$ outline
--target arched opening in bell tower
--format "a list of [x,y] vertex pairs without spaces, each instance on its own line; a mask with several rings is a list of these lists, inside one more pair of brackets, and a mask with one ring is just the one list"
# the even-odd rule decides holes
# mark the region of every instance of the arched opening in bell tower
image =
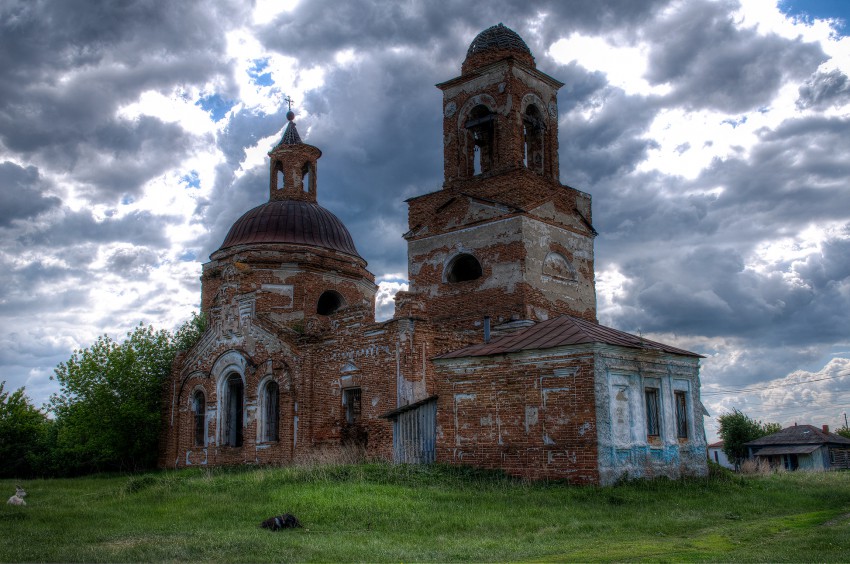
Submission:
[[308,162],[303,165],[302,171],[302,188],[304,192],[311,192],[311,187],[312,169],[311,164]]
[[470,112],[469,119],[465,125],[467,132],[467,157],[469,165],[469,174],[474,175],[486,173],[492,170],[495,150],[494,115],[484,104],[475,106]]
[[524,136],[524,157],[523,161],[525,167],[541,175],[544,170],[544,142],[545,124],[542,114],[535,104],[530,104],[526,109],[522,116]]
[[283,163],[279,161],[274,161],[272,168],[272,180],[271,178],[272,186],[271,185],[272,191],[283,190],[285,187],[285,175],[283,169]]

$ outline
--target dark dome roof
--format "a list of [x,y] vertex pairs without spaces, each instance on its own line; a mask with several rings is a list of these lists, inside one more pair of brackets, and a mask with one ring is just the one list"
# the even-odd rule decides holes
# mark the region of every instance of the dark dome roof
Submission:
[[275,200],[251,209],[234,223],[219,250],[239,245],[273,243],[288,243],[320,247],[337,251],[360,257],[355,247],[349,231],[335,215],[316,203],[293,200]]
[[467,57],[487,51],[496,50],[509,50],[521,52],[531,56],[531,52],[529,48],[522,38],[515,32],[501,23],[483,31],[477,35],[470,45],[467,52]]

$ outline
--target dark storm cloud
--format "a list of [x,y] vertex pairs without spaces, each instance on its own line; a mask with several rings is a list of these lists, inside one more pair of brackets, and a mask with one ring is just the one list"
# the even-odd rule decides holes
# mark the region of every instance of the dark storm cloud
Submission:
[[829,72],[817,72],[799,88],[799,97],[797,101],[798,108],[803,109],[811,108],[822,109],[845,103],[850,99],[850,79],[840,70],[836,69]]
[[45,250],[59,251],[72,246],[88,243],[96,243],[125,242],[155,248],[167,248],[170,244],[164,232],[164,227],[169,224],[178,222],[178,218],[158,215],[145,211],[136,211],[119,218],[108,217],[100,221],[94,218],[88,210],[82,210],[77,212],[66,210],[63,215],[50,224],[19,236],[18,240],[22,245],[45,247]]
[[149,249],[145,248],[136,247],[130,249],[126,248],[118,249],[111,253],[106,262],[106,271],[119,275],[126,279],[141,280],[147,279],[151,270],[159,264],[159,258],[156,253]]
[[65,313],[82,310],[87,307],[91,299],[89,285],[91,278],[82,268],[51,265],[39,261],[20,268],[11,269],[0,276],[0,281],[7,282],[0,290],[0,314],[11,317],[35,317],[45,314]]
[[711,109],[734,113],[750,111],[769,104],[786,78],[801,79],[810,75],[812,70],[828,58],[817,44],[782,38],[773,34],[759,35],[755,29],[741,29],[732,18],[731,10],[738,3],[726,2],[688,2],[680,5],[678,9],[649,25],[645,33],[651,47],[647,79],[654,84],[670,83],[672,87],[668,102],[696,109]]
[[[404,198],[440,189],[443,181],[441,132],[442,128],[441,94],[433,85],[448,78],[437,64],[418,61],[415,53],[387,53],[333,71],[327,78],[327,87],[307,98],[305,104],[322,108],[311,130],[309,142],[319,145],[325,153],[320,162],[318,177],[320,183],[319,202],[339,216],[351,231],[358,249],[374,272],[406,271],[405,245],[400,235],[408,229]],[[349,87],[356,80],[357,88]]]
[[[621,264],[621,271],[633,281],[621,297],[622,303],[627,305],[616,318],[618,325],[635,330],[738,339],[747,346],[785,346],[795,349],[803,349],[842,339],[846,336],[846,321],[842,321],[850,305],[850,282],[845,267],[832,274],[837,277],[826,281],[812,277],[812,271],[823,273],[829,268],[823,262],[833,262],[835,257],[810,256],[805,267],[778,267],[761,272],[744,267],[743,258],[734,250],[712,246],[675,253],[663,260],[638,256]],[[836,250],[846,246],[846,241],[833,244]]]
[[[403,4],[365,1],[340,3],[302,2],[291,12],[283,13],[258,34],[266,47],[300,59],[305,66],[332,61],[336,52],[353,48],[356,60],[348,65],[332,65],[324,79],[324,87],[308,93],[303,106],[314,118],[308,142],[319,146],[325,153],[319,165],[319,201],[343,220],[373,272],[406,272],[405,244],[399,235],[407,229],[404,198],[436,190],[442,185],[441,94],[432,85],[458,75],[470,41],[482,30],[501,21],[521,34],[530,46],[543,72],[562,71],[570,95],[563,97],[562,109],[569,109],[602,90],[606,79],[599,73],[590,73],[574,64],[560,66],[547,60],[546,52],[551,42],[574,31],[625,29],[651,18],[666,2],[573,2],[567,7],[559,2],[536,3],[534,11],[513,2],[493,2],[472,11],[466,2]],[[584,181],[630,169],[644,157],[652,142],[639,138],[655,113],[651,103],[641,99],[628,99],[624,104],[608,103],[598,121],[589,127],[582,120],[567,124],[575,146],[586,144],[577,158],[585,175],[564,177]],[[596,134],[609,135],[601,141],[592,138]],[[625,96],[610,91],[609,97]],[[629,124],[615,123],[625,117]]]
[[[566,182],[580,189],[583,185],[588,188],[603,179],[616,175],[630,174],[638,163],[646,159],[649,150],[658,144],[644,136],[658,110],[657,100],[640,96],[630,96],[615,88],[608,88],[583,104],[576,106],[575,110],[560,120],[559,129],[561,140],[559,147],[561,177]],[[581,110],[597,107],[594,117],[589,120],[580,114]]]
[[554,65],[548,73],[565,83],[559,94],[559,115],[569,115],[572,110],[579,106],[585,105],[591,97],[597,95],[607,84],[607,77],[602,73],[597,71],[591,72],[580,66],[575,60],[566,65]]
[[[114,116],[120,105],[136,101],[141,92],[153,89],[168,94],[178,85],[201,84],[215,76],[229,78],[229,64],[224,54],[224,29],[243,20],[245,13],[240,3],[126,2],[84,2],[71,0],[59,2],[35,1],[9,1],[0,6],[0,141],[6,148],[42,165],[49,164],[92,184],[96,196],[118,198],[123,194],[136,192],[140,185],[175,163],[187,149],[189,138],[178,126],[163,124],[152,117],[129,123]],[[123,159],[122,164],[111,161],[110,155]]]
[[497,0],[472,6],[466,1],[400,3],[362,0],[341,3],[330,0],[301,2],[292,12],[283,13],[261,30],[258,35],[264,43],[271,48],[316,62],[328,61],[338,51],[351,48],[375,51],[404,46],[422,50],[431,59],[459,64],[465,55],[467,47],[478,32],[500,22],[517,31],[530,46],[534,55],[540,58],[552,42],[577,30],[588,33],[626,31],[643,23],[668,4],[669,0],[642,1],[620,0],[601,2],[596,0],[552,1],[535,2],[533,6],[506,0]]
[[14,331],[5,335],[0,335],[0,366],[23,366],[38,363],[41,359],[59,356],[69,356],[63,343],[51,338],[48,331],[35,329],[26,331]]
[[701,174],[698,184],[706,187],[721,186],[726,188],[715,204],[719,213],[732,212],[723,220],[727,227],[737,226],[739,235],[747,235],[746,239],[768,239],[801,229],[812,222],[844,219],[850,206],[850,193],[846,188],[846,179],[850,173],[850,152],[841,148],[850,147],[850,119],[813,117],[787,120],[776,129],[762,131],[759,142],[747,159],[739,158],[716,161]]
[[38,169],[32,166],[26,167],[21,167],[11,162],[7,161],[0,164],[0,227],[9,227],[13,221],[29,219],[41,213],[59,206],[61,202],[57,197],[47,196],[43,193],[48,187],[39,174]]
[[[596,200],[595,222],[602,233],[597,245],[601,264],[616,263],[631,282],[619,301],[623,304],[615,321],[621,327],[750,339],[754,342],[796,342],[802,346],[839,339],[842,325],[839,312],[850,308],[847,274],[846,233],[829,241],[820,254],[811,254],[804,264],[791,259],[757,270],[745,268],[745,257],[751,256],[760,244],[797,234],[810,225],[846,220],[850,197],[842,181],[850,172],[847,153],[833,149],[847,145],[848,126],[841,120],[805,119],[788,121],[774,131],[766,131],[749,160],[733,159],[718,161],[693,182],[646,175],[633,175],[602,187]],[[721,195],[693,195],[696,188],[725,187]]]
[[490,14],[498,14],[507,21],[523,12],[514,4],[501,0],[490,3],[477,10],[470,10],[468,3],[456,0],[438,3],[423,2],[415,3],[377,2],[370,0],[349,1],[341,3],[330,0],[300,2],[292,12],[284,13],[259,32],[258,36],[267,47],[315,63],[328,62],[338,51],[351,48],[378,51],[405,46],[429,52],[429,56],[436,60],[460,61],[468,44],[479,31],[497,23]]
[[267,164],[249,170],[238,179],[231,169],[225,164],[216,166],[216,182],[209,199],[199,202],[195,214],[209,231],[201,235],[196,243],[199,249],[199,262],[206,262],[209,255],[220,247],[233,223],[247,211],[268,201],[269,197],[269,170]]
[[[219,135],[216,144],[222,152],[229,167],[234,170],[238,169],[240,164],[245,158],[247,148],[256,145],[259,139],[267,137],[281,131],[287,122],[285,116],[288,107],[282,104],[276,112],[270,113],[249,109],[242,109],[231,117],[227,125]],[[271,150],[274,146],[268,146],[267,151]],[[276,138],[275,143],[281,140]]]
[[2,268],[0,275],[0,302],[13,302],[12,296],[25,297],[34,297],[38,290],[46,286],[55,285],[64,281],[82,281],[85,276],[85,265],[61,265],[52,261],[36,260],[23,264],[17,264],[10,260],[2,260],[0,264]]
[[[421,60],[418,52],[379,53],[347,66],[329,68],[323,89],[309,92],[299,107],[309,114],[309,118],[295,120],[302,139],[324,151],[317,170],[319,203],[337,215],[350,230],[358,250],[369,261],[372,272],[406,271],[405,247],[401,235],[406,229],[405,197],[439,189],[442,183],[441,113],[441,94],[433,85],[459,73],[459,66],[448,74],[436,63]],[[209,201],[201,203],[199,212],[211,231],[209,240],[201,242],[203,258],[218,247],[231,225],[245,211],[268,200],[268,164],[264,163],[237,179],[232,172],[245,154],[245,147],[256,143],[257,139],[281,130],[285,122],[285,106],[276,114],[258,114],[248,111],[239,112],[219,136],[218,145],[226,155],[228,166],[217,167],[216,183]]]
[[137,121],[114,121],[93,132],[91,139],[95,141],[88,155],[81,155],[78,164],[74,166],[75,178],[85,186],[85,192],[95,200],[113,201],[118,197],[126,198],[138,195],[146,182],[179,165],[188,154],[193,145],[193,137],[177,124],[163,123],[159,119],[142,115]]

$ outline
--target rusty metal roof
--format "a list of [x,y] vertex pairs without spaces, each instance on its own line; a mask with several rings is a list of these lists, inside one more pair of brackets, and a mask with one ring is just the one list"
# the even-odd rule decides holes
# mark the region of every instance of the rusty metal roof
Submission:
[[514,334],[492,340],[491,342],[473,345],[435,357],[440,359],[485,356],[512,353],[527,350],[535,350],[574,345],[598,343],[696,357],[703,357],[698,354],[633,335],[580,318],[564,315],[537,324]]
[[233,224],[219,250],[239,245],[273,243],[287,243],[325,248],[349,254],[361,258],[355,247],[349,232],[341,221],[332,213],[316,203],[292,200],[270,201],[247,212]]
[[756,456],[766,456],[786,454],[809,454],[822,447],[821,444],[808,445],[797,445],[775,446],[762,447],[753,453]]
[[837,434],[825,432],[815,426],[809,425],[796,425],[786,428],[776,433],[745,443],[745,446],[749,446],[753,447],[771,445],[786,445],[819,444],[832,443],[850,446],[850,440]]

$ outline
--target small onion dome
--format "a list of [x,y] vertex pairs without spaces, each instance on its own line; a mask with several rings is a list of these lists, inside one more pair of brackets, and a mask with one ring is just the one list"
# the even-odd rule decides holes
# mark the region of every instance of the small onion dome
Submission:
[[475,69],[507,57],[511,57],[535,69],[534,58],[529,48],[522,38],[515,32],[501,23],[479,33],[471,43],[468,49],[466,58],[462,65],[463,72]]
[[270,201],[248,211],[233,224],[219,250],[240,245],[275,244],[285,243],[318,247],[341,252],[362,259],[355,248],[351,235],[342,222],[332,213],[316,203],[292,200]]

